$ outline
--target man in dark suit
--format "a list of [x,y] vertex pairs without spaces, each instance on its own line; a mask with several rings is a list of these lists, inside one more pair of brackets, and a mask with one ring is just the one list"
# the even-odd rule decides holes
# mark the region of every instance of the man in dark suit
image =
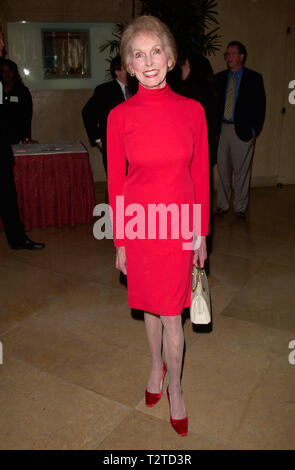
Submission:
[[127,72],[122,67],[121,62],[121,58],[118,54],[111,62],[110,69],[113,80],[109,82],[97,86],[92,97],[89,100],[82,110],[82,115],[86,131],[90,142],[93,147],[97,146],[102,153],[105,171],[107,172],[107,155],[106,148],[107,126],[107,120],[109,112],[116,106],[130,97],[130,93],[127,80]]
[[[7,127],[7,121],[5,109],[3,102],[3,87],[0,81],[0,215],[9,245],[13,249],[19,250],[24,249],[34,250],[44,248],[45,244],[34,242],[28,238],[24,231],[24,226],[19,217],[17,195],[15,185],[13,169],[14,161],[14,157]],[[5,43],[0,31],[0,65],[3,60]]]
[[248,203],[252,162],[256,138],[259,134],[264,123],[266,104],[265,93],[262,76],[258,73],[249,69],[244,66],[247,56],[246,46],[237,41],[233,41],[228,44],[225,58],[228,69],[217,74],[216,79],[219,96],[219,127],[220,135],[217,159],[219,178],[217,193],[217,214],[221,215],[229,210],[232,190],[232,177],[234,173],[234,208],[238,219],[244,219]]

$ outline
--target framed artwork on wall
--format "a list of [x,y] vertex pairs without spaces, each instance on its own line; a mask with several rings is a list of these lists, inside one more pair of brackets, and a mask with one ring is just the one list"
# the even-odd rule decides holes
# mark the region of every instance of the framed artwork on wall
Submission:
[[90,78],[90,73],[89,34],[88,30],[56,30],[43,29],[41,30],[42,38],[43,58],[44,78]]

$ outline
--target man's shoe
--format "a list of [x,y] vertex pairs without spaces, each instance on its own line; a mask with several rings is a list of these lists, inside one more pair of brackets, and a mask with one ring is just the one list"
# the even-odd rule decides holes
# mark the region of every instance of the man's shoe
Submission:
[[24,240],[18,244],[16,244],[10,245],[11,249],[18,250],[26,249],[31,250],[35,250],[42,249],[46,246],[45,245],[44,243],[38,243],[31,240],[26,236]]
[[240,220],[245,220],[245,216],[246,217],[244,212],[237,212],[236,215],[237,219]]

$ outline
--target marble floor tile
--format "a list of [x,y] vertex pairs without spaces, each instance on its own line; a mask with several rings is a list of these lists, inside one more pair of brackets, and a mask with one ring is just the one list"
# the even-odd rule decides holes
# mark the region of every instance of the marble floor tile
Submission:
[[240,421],[239,426],[235,433],[231,442],[234,447],[242,449],[290,450],[294,450],[295,446],[294,428],[295,418],[295,402],[294,398],[295,384],[295,365],[288,362],[288,354],[284,354],[283,356],[274,358],[258,383],[247,403]]
[[8,257],[2,257],[0,265],[0,333],[4,332],[16,325],[23,320],[46,306],[53,304],[66,293],[73,290],[77,285],[76,281],[71,281],[61,274],[53,273],[46,269],[20,262]]
[[[27,250],[15,251],[9,256],[14,259],[25,263],[44,268],[66,275],[72,279],[78,279],[82,281],[89,281],[93,280],[111,266],[114,259],[113,252],[109,251],[102,247],[99,250],[97,244],[92,242],[88,244],[78,245],[73,246],[65,242],[62,243],[52,239],[51,242],[46,244],[45,249],[37,252],[32,252]],[[110,244],[102,244],[106,246],[109,248]]]
[[0,252],[1,260],[6,256],[8,256],[11,252],[11,250],[7,242],[7,240],[4,234],[3,229],[0,229]]
[[[286,401],[291,400],[294,393],[294,375],[288,361],[290,333],[242,321],[233,321],[219,316],[212,334],[205,338],[201,337],[190,349],[186,360],[183,378],[183,388],[190,419],[190,426],[193,431],[222,442],[235,448],[246,448],[242,438],[234,439],[248,415],[249,405],[262,385],[265,395],[261,394],[259,403],[261,415],[257,414],[256,426],[259,431],[264,429],[263,415],[267,412],[271,413],[271,407],[267,402],[266,394],[276,397],[276,401]],[[284,379],[279,387],[275,385],[275,372],[277,362],[282,362],[284,366]],[[284,438],[285,440],[295,422],[291,416],[286,423]],[[268,374],[273,378],[271,386],[267,387],[266,378]],[[263,437],[255,448],[263,448]],[[281,430],[285,427],[282,419]],[[283,390],[288,385],[288,392]],[[247,430],[243,428],[245,435]]]
[[[249,206],[249,209],[251,220],[258,222],[259,219],[264,222],[272,219],[281,220],[286,226],[295,228],[295,198],[294,185],[290,185],[279,188],[270,187],[258,188],[252,188]],[[253,225],[253,229],[257,229],[257,225]]]
[[[130,334],[137,338],[138,349],[128,334],[122,339],[112,322],[124,321],[113,318],[101,321],[79,309],[72,313],[68,313],[68,319],[62,311],[53,313],[51,318],[46,312],[29,319],[5,335],[0,336],[5,354],[30,364],[37,368],[89,389],[125,404],[134,406],[143,397],[151,365],[145,333],[144,326],[131,319],[130,326],[134,330]],[[132,381],[129,375],[132,369]],[[83,315],[87,317],[83,321]]]
[[[188,316],[184,324],[185,352],[182,386],[189,417],[189,436],[181,438],[170,426],[166,389],[169,382],[169,373],[165,379],[163,398],[154,408],[146,408],[144,394],[151,366],[151,361],[142,311],[130,311],[126,287],[119,283],[119,272],[114,268],[115,252],[112,240],[94,240],[91,225],[31,230],[28,234],[33,240],[46,242],[46,248],[38,252],[12,251],[7,244],[3,231],[0,231],[0,337],[4,360],[0,367],[0,389],[1,411],[0,420],[1,448],[14,449],[218,449],[294,449],[295,418],[294,411],[294,366],[288,362],[290,340],[295,340],[294,306],[295,254],[295,186],[279,188],[252,188],[249,209],[245,222],[237,220],[232,210],[223,217],[215,217],[213,251],[210,257],[210,283],[213,317],[213,329],[206,332],[194,331]],[[103,200],[105,196],[104,185],[99,185],[96,196]]]
[[[40,310],[39,314],[32,320],[33,324],[40,325],[44,322],[56,329],[77,335],[86,335],[95,338],[102,337],[123,348],[129,346],[131,341],[135,350],[144,354],[148,352],[144,322],[133,318],[126,298],[127,292],[116,291],[105,287],[102,290],[101,286],[95,283],[89,283],[80,288],[76,288],[72,295],[66,295],[62,298],[57,303]],[[28,324],[24,324],[23,329],[29,329]]]
[[265,261],[270,261],[279,264],[290,266],[295,266],[295,232],[293,231],[285,236],[275,235],[265,232],[265,235],[259,235],[254,232],[245,233],[241,232],[239,234],[231,232],[227,225],[227,227],[215,229],[214,237],[214,245],[215,253],[228,255],[229,256],[236,256],[241,258]]
[[28,234],[33,240],[41,240],[47,245],[55,241],[65,244],[68,244],[74,246],[97,245],[98,241],[94,238],[93,233],[93,224],[81,224],[71,227],[66,225],[59,228],[57,227],[49,227],[45,229],[35,228],[31,230]]
[[[286,370],[285,374],[288,375],[289,391],[288,396],[294,392],[292,369],[288,362],[290,333],[250,323],[219,316],[212,334],[206,336],[202,336],[188,349],[184,366],[182,385],[185,402],[188,412],[191,431],[234,448],[242,448],[242,439],[235,441],[233,439],[244,420],[245,414],[252,399],[267,373],[279,359],[285,362]],[[143,399],[139,403],[135,409],[157,418],[165,420],[169,419],[169,410],[167,398],[164,394],[161,400],[154,408],[147,408]],[[282,392],[283,386],[277,388],[273,382],[272,387],[268,393],[275,394],[278,388],[277,400],[286,401],[286,392]],[[257,425],[263,428],[263,418]],[[169,382],[168,376],[165,382],[165,390]],[[261,411],[263,416],[263,405],[261,396]],[[288,430],[292,424],[289,420]]]
[[109,267],[107,268],[102,272],[98,273],[95,277],[95,281],[98,283],[107,287],[110,287],[123,289],[127,291],[126,285],[120,283],[120,272],[119,270],[115,268],[115,252],[114,252],[110,255],[109,260]]
[[222,227],[227,228],[231,231],[237,233],[242,233],[246,231],[253,234],[253,233],[266,235],[269,230],[271,234],[285,236],[289,234],[291,230],[295,230],[295,197],[294,186],[290,185],[283,188],[266,187],[260,188],[251,188],[250,198],[245,221],[237,221],[234,210],[232,206],[229,212],[221,217],[215,217],[214,222],[215,229]]
[[231,301],[237,293],[236,289],[230,287],[225,283],[221,283],[217,286],[211,288],[210,277],[208,280],[210,287],[211,301],[213,321],[221,313],[222,313],[225,308]]
[[289,330],[295,332],[295,317],[294,313],[295,309],[295,267],[284,266],[271,263],[264,263],[255,274],[226,307],[221,314],[233,318],[237,318],[276,328]]
[[94,281],[88,282],[78,282],[76,285],[74,290],[61,296],[56,300],[57,308],[50,309],[50,304],[48,308],[49,315],[54,317],[55,314],[60,319],[60,313],[64,310],[66,316],[77,309],[83,310],[87,313],[98,313],[101,315],[105,312],[111,313],[114,308],[120,309],[128,314],[130,310],[128,306],[128,298],[127,289],[123,286],[119,285],[115,288],[98,283]]
[[[227,289],[234,290],[238,290],[254,275],[261,263],[261,260],[257,259],[248,259],[239,257],[239,256],[216,252],[211,255],[211,268],[210,276],[215,277],[221,285],[225,285]],[[216,286],[220,284],[215,283]]]
[[[161,450],[188,450],[192,449],[197,450],[224,450],[229,449],[224,445],[189,431],[188,435],[184,437],[178,435],[172,428],[169,422],[163,421],[154,417],[146,415],[138,411],[134,411],[128,415],[114,431],[99,445],[98,449],[119,450],[119,449],[148,450],[154,449]],[[152,459],[151,464],[156,463]]]
[[35,450],[40,449],[95,449],[109,434],[130,412],[129,408],[105,397],[52,375],[39,370],[21,361],[14,360],[6,356],[5,361],[0,370],[0,394],[1,408],[0,431],[1,436],[0,448],[8,450],[17,449]]

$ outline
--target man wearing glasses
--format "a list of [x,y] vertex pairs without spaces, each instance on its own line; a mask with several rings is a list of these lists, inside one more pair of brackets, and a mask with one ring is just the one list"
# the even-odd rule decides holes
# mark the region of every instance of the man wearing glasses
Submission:
[[264,123],[266,104],[265,93],[262,76],[258,73],[249,69],[244,66],[247,56],[246,46],[237,41],[231,41],[224,56],[227,64],[227,70],[220,72],[215,76],[219,94],[219,115],[220,135],[217,159],[219,178],[219,182],[217,190],[217,214],[221,215],[227,212],[230,206],[232,187],[232,177],[234,173],[234,194],[233,205],[238,219],[244,219],[248,203],[251,169],[256,137],[260,132]]

